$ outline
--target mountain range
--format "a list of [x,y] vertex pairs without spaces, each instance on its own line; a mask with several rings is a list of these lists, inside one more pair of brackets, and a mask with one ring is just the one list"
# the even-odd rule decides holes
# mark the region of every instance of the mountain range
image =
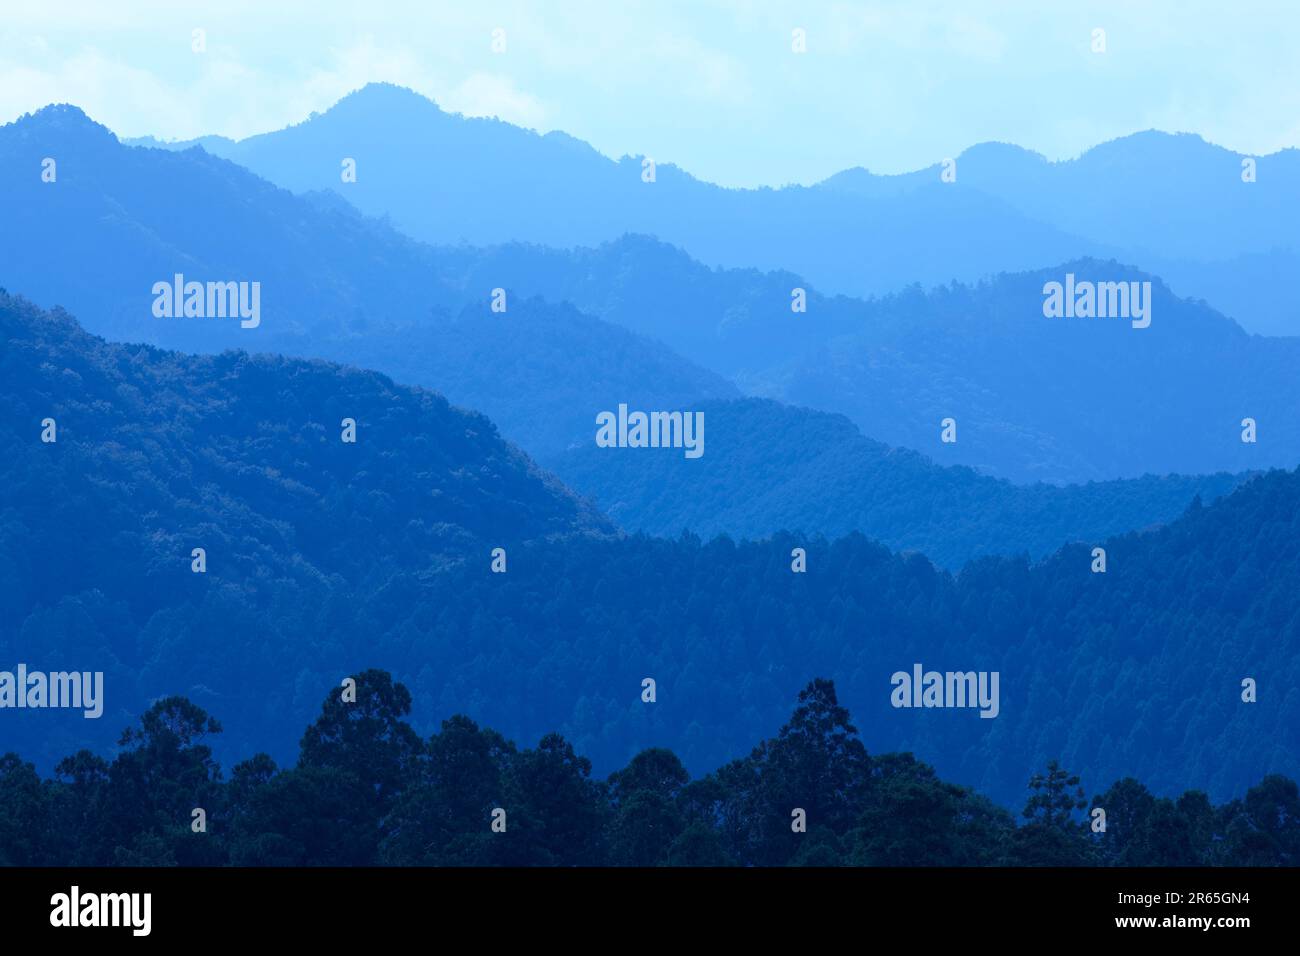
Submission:
[[[654,406],[739,395],[737,388],[655,343],[561,304],[508,300],[506,314],[491,312],[491,286],[467,292],[457,259],[410,239],[325,194],[297,197],[220,158],[196,150],[180,153],[123,147],[110,132],[73,107],[53,107],[0,129],[0,172],[8,228],[0,234],[1,283],[45,306],[63,305],[96,334],[202,353],[237,348],[346,361],[392,374],[402,382],[435,386],[452,401],[488,413],[509,434],[536,451],[558,450],[588,433],[592,406],[603,406],[611,394]],[[251,329],[234,319],[158,317],[153,312],[155,282],[173,283],[175,274],[197,282],[258,281],[261,291],[261,322]],[[46,156],[58,157],[58,180],[50,184],[29,173]]]
[[[733,381],[746,393],[845,415],[871,438],[1017,481],[1081,482],[1173,472],[1196,473],[1293,466],[1300,458],[1300,383],[1291,371],[1300,364],[1300,338],[1253,336],[1206,304],[1176,297],[1160,278],[1114,261],[1078,260],[1030,273],[1002,273],[980,283],[909,289],[865,301],[808,290],[806,313],[791,312],[791,289],[803,286],[801,278],[787,273],[710,269],[650,237],[629,236],[590,250],[558,251],[518,245],[488,249],[463,267],[477,287],[506,274],[519,289],[563,302],[665,342],[682,356]],[[1144,329],[1123,318],[1045,318],[1043,289],[1048,282],[1150,283],[1151,323]],[[1242,418],[1269,424],[1255,444],[1241,442]],[[957,441],[941,443],[941,421],[957,421]]]
[[[1019,557],[984,557],[952,576],[919,555],[898,555],[856,533],[836,539],[783,534],[760,540],[627,537],[499,438],[489,421],[377,374],[327,363],[232,352],[202,357],[105,342],[80,331],[69,317],[0,297],[2,422],[4,500],[0,515],[0,659],[43,669],[103,670],[106,720],[55,711],[9,713],[7,744],[38,760],[97,745],[167,692],[222,711],[230,747],[285,755],[323,687],[377,661],[438,714],[460,711],[524,740],[557,728],[604,770],[649,745],[671,746],[690,767],[710,767],[736,754],[813,674],[832,678],[862,719],[864,741],[872,751],[904,749],[1008,804],[1019,800],[1026,775],[1053,758],[1097,781],[1140,772],[1157,792],[1196,785],[1219,798],[1274,772],[1296,774],[1300,701],[1295,642],[1300,636],[1300,471],[1259,474],[1208,506],[1197,497],[1182,516],[1158,528],[1106,538],[1107,571],[1096,573],[1090,544],[1068,545],[1038,565]],[[1000,672],[1000,715],[987,721],[969,709],[901,710],[891,706],[891,675],[920,664],[929,669]],[[1259,682],[1258,704],[1242,701],[1243,679]],[[641,700],[644,677],[657,681],[657,703]],[[357,422],[356,443],[343,441],[343,418]],[[491,570],[495,547],[506,549],[506,571]],[[205,548],[206,570],[195,573],[193,548]],[[806,572],[794,571],[794,548],[806,550]],[[57,441],[41,440],[51,418]]]
[[[710,265],[792,270],[828,292],[861,296],[895,292],[913,283],[973,282],[1000,271],[1030,271],[1080,257],[1115,258],[1163,276],[1181,296],[1206,299],[1254,333],[1300,334],[1300,311],[1291,297],[1266,294],[1257,280],[1295,274],[1300,254],[1293,224],[1300,215],[1300,151],[1289,149],[1267,156],[1245,156],[1190,135],[1148,131],[1099,145],[1074,159],[1055,163],[1011,144],[984,143],[910,174],[882,176],[856,167],[809,186],[731,190],[703,181],[657,156],[654,183],[643,182],[644,157],[609,158],[560,131],[544,135],[497,120],[462,117],[401,86],[371,84],[294,126],[238,141],[217,137],[165,144],[149,139],[132,141],[179,148],[198,144],[296,192],[333,188],[371,215],[387,215],[403,231],[430,243],[488,245],[520,240],[555,247],[594,246],[630,231],[654,235]],[[356,182],[342,184],[340,174],[344,158],[356,162]],[[1249,183],[1242,177],[1246,160],[1254,163]]]
[[[9,284],[43,305],[64,304],[100,335],[198,351],[240,347],[349,361],[443,391],[451,401],[483,411],[528,452],[545,459],[591,440],[595,415],[620,403],[659,409],[753,394],[847,416],[870,438],[1014,480],[1059,483],[1293,466],[1300,458],[1295,339],[1254,337],[1207,305],[1178,298],[1155,276],[1109,260],[1072,260],[1048,269],[861,300],[807,289],[807,312],[791,312],[791,290],[807,286],[797,273],[708,267],[659,239],[631,234],[592,249],[561,250],[516,243],[486,248],[429,246],[405,236],[327,190],[296,196],[198,148],[176,152],[126,147],[75,108],[51,108],[0,129],[0,166],[13,227],[0,240]],[[150,289],[178,273],[201,280],[260,281],[265,317],[255,330],[230,321],[156,318]],[[1042,286],[1068,277],[1153,283],[1151,327],[1135,330],[1124,320],[1044,319]],[[43,183],[35,173],[43,156],[62,156],[58,183]],[[1240,442],[1243,418],[1257,420],[1258,443]],[[957,422],[957,442],[938,441],[945,417]],[[506,312],[492,311],[494,289],[503,290]]]
[[[952,779],[1014,805],[1028,776],[1053,758],[1097,781],[1138,774],[1160,793],[1198,787],[1227,798],[1270,772],[1297,774],[1297,500],[1300,456],[1299,338],[1259,335],[1230,298],[1199,300],[1171,274],[1220,281],[1247,274],[1282,328],[1288,298],[1272,282],[1289,268],[1290,152],[1259,158],[1257,183],[1240,179],[1241,158],[1191,138],[1142,134],[1056,165],[1008,147],[980,147],[958,157],[954,184],[933,170],[888,179],[853,170],[813,187],[724,191],[661,162],[651,183],[638,159],[609,160],[572,138],[448,115],[409,91],[371,86],[294,128],[243,142],[129,146],[74,107],[50,107],[0,129],[0,285],[0,333],[4,502],[0,504],[0,660],[105,672],[109,694],[103,723],[53,712],[22,714],[14,746],[39,761],[96,746],[162,695],[180,693],[225,719],[231,752],[286,754],[324,687],[364,668],[388,669],[436,714],[464,713],[523,740],[557,729],[604,769],[651,745],[671,746],[693,770],[719,766],[778,724],[789,698],[816,675],[834,679],[872,751],[911,750]],[[1000,714],[891,707],[890,676],[917,667],[1001,675]],[[699,413],[707,425],[705,451],[596,447],[595,416],[618,406]],[[1123,283],[1150,319],[1048,316],[1050,284]],[[158,308],[173,280],[256,288],[257,321]],[[660,688],[653,707],[639,696],[646,676]],[[357,183],[337,179],[346,158],[357,161]]]

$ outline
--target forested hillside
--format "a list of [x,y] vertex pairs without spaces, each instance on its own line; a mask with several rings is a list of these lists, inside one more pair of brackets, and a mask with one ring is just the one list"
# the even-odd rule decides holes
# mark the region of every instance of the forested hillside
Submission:
[[[472,659],[460,648],[448,648],[417,693],[435,695],[448,709],[469,709],[497,727],[522,712],[530,726],[558,727],[602,767],[628,758],[623,741],[671,746],[691,768],[708,767],[745,745],[735,728],[773,720],[772,702],[787,696],[813,673],[833,676],[872,750],[910,749],[949,777],[1009,801],[1027,769],[1054,757],[1091,777],[1138,775],[1160,793],[1195,784],[1222,799],[1265,772],[1293,773],[1300,747],[1300,666],[1293,652],[1300,624],[1299,472],[1276,472],[1254,479],[1211,507],[1194,504],[1182,518],[1159,530],[1106,540],[1107,571],[1097,574],[1089,545],[1071,545],[1041,565],[994,557],[971,564],[956,578],[935,570],[924,556],[897,556],[856,534],[832,542],[784,535],[760,542],[637,539],[531,547],[498,582],[468,574],[440,579],[446,595],[411,613],[387,608],[376,629],[414,641],[419,633],[457,631],[469,621],[493,636]],[[996,719],[980,719],[973,709],[899,709],[891,705],[891,676],[918,663],[938,671],[1000,672],[1002,706]],[[635,694],[647,675],[659,683],[659,703],[648,713]],[[455,668],[474,693],[449,692],[435,674]],[[794,547],[807,549],[807,573],[791,572]],[[1258,702],[1242,700],[1247,677],[1258,684]]]
[[[1227,800],[1268,772],[1297,773],[1300,682],[1294,648],[1300,626],[1300,472],[1271,472],[1157,530],[1106,539],[1107,572],[1094,574],[1089,544],[1071,545],[1036,567],[1016,558],[985,558],[952,577],[921,555],[898,555],[856,533],[834,540],[787,535],[756,541],[614,537],[606,520],[496,437],[490,422],[371,372],[237,353],[195,358],[102,342],[13,298],[3,300],[3,328],[5,500],[0,518],[0,661],[106,672],[106,715],[97,722],[69,712],[21,712],[12,747],[45,766],[88,742],[102,745],[157,697],[177,692],[222,715],[239,755],[257,747],[282,760],[323,687],[364,666],[388,668],[437,713],[463,712],[518,738],[559,730],[606,773],[646,746],[670,746],[695,773],[731,760],[780,719],[781,703],[817,674],[836,680],[872,751],[909,749],[951,779],[1013,804],[1028,773],[1054,757],[1093,780],[1138,775],[1158,794],[1194,786]],[[920,663],[928,669],[1001,673],[1000,714],[984,720],[971,708],[901,709],[891,706],[891,675]],[[639,698],[645,677],[657,681],[658,703],[648,708]],[[357,443],[342,442],[342,418],[357,420]],[[206,573],[192,572],[192,548],[206,548]],[[58,442],[42,443],[43,419],[55,419]],[[1242,701],[1243,679],[1258,682],[1258,702]],[[792,571],[795,547],[806,549],[806,573]],[[505,548],[504,571],[492,571],[493,547]]]
[[[588,433],[594,410],[622,400],[670,408],[687,401],[738,396],[736,386],[643,337],[557,302],[527,301],[507,273],[489,278],[483,287],[468,286],[460,253],[433,249],[398,233],[385,222],[364,217],[334,193],[297,197],[235,165],[197,149],[181,152],[127,147],[75,107],[57,105],[0,128],[0,193],[8,228],[0,231],[0,285],[46,307],[62,306],[94,333],[114,339],[207,353],[233,348],[358,364],[441,392],[454,402],[488,414],[507,436],[533,453],[559,451]],[[155,316],[154,283],[172,283],[178,273],[188,282],[258,282],[261,309],[255,326],[244,328],[237,317]],[[36,174],[43,156],[58,157],[58,181],[44,184]],[[492,311],[495,288],[503,288],[502,312]]]
[[[439,394],[398,386],[381,374],[314,362],[232,352],[192,357],[142,346],[112,345],[84,333],[68,315],[43,313],[22,300],[0,294],[0,435],[6,493],[0,510],[0,657],[110,673],[110,724],[138,711],[144,691],[185,672],[187,691],[200,684],[217,699],[244,697],[243,683],[292,695],[295,671],[347,636],[334,630],[360,603],[381,594],[396,567],[415,578],[464,561],[486,561],[491,548],[534,538],[611,530],[609,523],[500,437],[489,419],[451,406]],[[59,734],[88,732],[87,722],[60,723],[61,715],[37,714],[17,731],[20,741],[53,735],[42,747],[60,747]],[[205,550],[206,572],[192,572],[194,548]],[[345,418],[355,423],[355,442],[344,442]]]

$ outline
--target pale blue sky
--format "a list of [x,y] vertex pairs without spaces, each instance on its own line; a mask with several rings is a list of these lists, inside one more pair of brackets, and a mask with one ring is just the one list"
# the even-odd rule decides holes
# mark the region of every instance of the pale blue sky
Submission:
[[[808,183],[851,165],[895,173],[925,166],[987,139],[1013,142],[1057,159],[1142,128],[1193,132],[1240,152],[1261,154],[1300,144],[1300,7],[1298,0],[1068,2],[1060,0],[850,2],[709,0],[639,2],[555,0],[364,2],[105,0],[5,1],[0,24],[0,123],[51,102],[73,102],[123,136],[182,138],[214,132],[237,138],[286,126],[372,80],[411,86],[449,109],[577,135],[608,155],[647,154],[724,185]],[[791,29],[807,30],[807,54],[791,53]],[[191,52],[191,30],[207,32],[207,53]],[[1094,28],[1106,30],[1106,53],[1090,49]],[[493,28],[506,30],[506,52],[491,50]]]

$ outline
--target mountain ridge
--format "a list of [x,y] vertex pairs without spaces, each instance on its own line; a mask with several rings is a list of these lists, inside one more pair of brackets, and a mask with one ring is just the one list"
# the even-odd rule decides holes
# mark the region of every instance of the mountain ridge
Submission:
[[[68,333],[69,316],[46,317],[25,301],[0,298],[0,394],[15,414],[0,418],[0,479],[11,492],[0,505],[0,659],[105,673],[104,723],[61,711],[25,712],[13,743],[31,759],[52,760],[85,747],[103,749],[159,695],[179,693],[222,713],[233,748],[291,753],[302,716],[319,707],[318,689],[378,663],[439,712],[462,712],[524,739],[557,729],[606,769],[650,745],[672,746],[689,766],[710,768],[739,755],[810,675],[828,676],[861,718],[869,750],[910,750],[946,774],[1007,803],[1022,800],[1025,776],[1053,758],[1093,779],[1117,779],[1141,769],[1155,792],[1198,786],[1217,796],[1236,794],[1267,772],[1296,773],[1300,675],[1292,648],[1299,628],[1300,471],[1259,474],[1207,506],[1198,499],[1167,525],[1105,538],[1107,572],[1095,574],[1089,544],[1068,544],[1037,564],[1022,556],[976,558],[953,576],[919,554],[897,554],[856,532],[838,539],[781,534],[757,541],[615,534],[596,509],[537,472],[482,419],[425,390],[395,386],[388,377],[328,363],[235,353],[189,356]],[[944,669],[999,671],[1003,696],[996,721],[958,710],[902,711],[890,706],[890,675],[917,662]],[[1261,679],[1260,704],[1238,702],[1244,675]],[[643,677],[655,676],[661,703],[651,710],[639,697]],[[507,549],[507,573],[491,572],[492,547]],[[344,416],[358,421],[357,444],[341,442]],[[206,573],[192,572],[193,547],[206,547]],[[58,442],[42,443],[43,418],[55,418]],[[807,571],[792,573],[793,548],[806,549]]]
[[694,463],[645,452],[615,455],[589,445],[543,460],[569,487],[590,498],[625,530],[670,538],[689,531],[707,539],[724,533],[741,539],[764,539],[780,533],[820,535],[832,540],[857,531],[897,552],[920,552],[936,565],[954,571],[983,556],[1027,553],[1032,560],[1043,561],[1071,542],[1091,542],[1179,518],[1194,499],[1212,502],[1247,480],[1249,475],[1147,476],[1135,479],[1062,486],[1042,484],[1016,485],[960,465],[940,465],[918,452],[865,438],[846,416],[750,398],[698,404],[707,421],[711,454]]
[[[1300,150],[1288,148],[1264,155],[1242,154],[1193,134],[1143,130],[1096,145],[1074,157],[1051,161],[1029,149],[995,141],[972,144],[956,156],[952,171],[941,161],[911,172],[877,175],[857,166],[831,175],[814,184],[736,188],[709,183],[660,158],[654,192],[641,180],[643,156],[607,156],[589,147],[572,152],[574,138],[565,134],[565,149],[548,150],[560,141],[513,124],[449,114],[415,92],[371,84],[305,122],[212,147],[289,189],[338,188],[337,158],[350,155],[371,166],[378,184],[360,178],[348,187],[369,214],[390,214],[401,229],[428,242],[490,245],[520,240],[558,247],[593,246],[629,231],[654,234],[712,266],[792,270],[829,292],[860,296],[894,292],[916,281],[929,287],[955,279],[969,282],[999,271],[1025,271],[1079,256],[1118,258],[1176,278],[1180,295],[1206,299],[1256,332],[1300,334],[1300,307],[1258,293],[1250,275],[1200,267],[1245,255],[1284,255],[1284,269],[1300,269],[1300,251],[1290,224],[1300,213]],[[1250,183],[1242,182],[1244,160],[1254,163]],[[980,242],[950,243],[949,236],[980,237]],[[419,156],[419,162],[397,162],[398,153]]]

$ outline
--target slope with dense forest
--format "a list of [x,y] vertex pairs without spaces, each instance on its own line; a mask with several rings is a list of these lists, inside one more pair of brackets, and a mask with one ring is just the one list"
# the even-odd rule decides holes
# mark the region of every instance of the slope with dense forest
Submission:
[[[691,767],[709,766],[743,746],[743,728],[774,719],[771,707],[813,673],[829,674],[861,721],[869,748],[912,750],[948,776],[1006,801],[1027,769],[1055,757],[1091,777],[1140,776],[1160,792],[1196,785],[1221,798],[1238,792],[1247,779],[1269,772],[1293,773],[1300,758],[1300,544],[1300,472],[1276,472],[1255,478],[1209,508],[1198,503],[1168,527],[1104,540],[1108,568],[1098,574],[1088,545],[1071,545],[1039,566],[1013,559],[984,558],[950,578],[920,556],[897,556],[855,534],[832,542],[782,534],[761,542],[638,539],[530,547],[500,582],[453,574],[436,582],[445,595],[421,606],[408,602],[382,609],[375,628],[408,647],[419,633],[460,630],[470,622],[493,637],[471,660],[460,648],[446,648],[418,692],[502,726],[524,714],[527,726],[558,727],[603,767],[628,757],[627,742],[672,746]],[[926,670],[1000,673],[1001,706],[996,719],[981,719],[973,709],[898,709],[891,705],[892,675],[920,663]],[[659,703],[647,714],[635,694],[647,675],[657,680]],[[807,549],[807,573],[792,573],[794,547]],[[461,686],[450,692],[437,674],[453,669]],[[1247,678],[1259,685],[1256,703],[1242,699]]]
[[[315,363],[231,353],[196,358],[101,342],[16,300],[3,300],[3,442],[7,494],[0,517],[0,661],[107,672],[107,712],[100,722],[64,712],[20,712],[12,747],[45,763],[84,744],[106,745],[108,729],[141,712],[149,700],[177,691],[224,716],[233,748],[284,754],[319,688],[365,666],[386,667],[440,713],[463,712],[518,737],[559,729],[604,771],[647,746],[670,746],[693,771],[730,760],[779,718],[779,705],[815,674],[835,679],[873,750],[910,749],[948,777],[1010,802],[1028,773],[1054,757],[1094,780],[1139,774],[1159,794],[1194,786],[1225,800],[1270,771],[1295,775],[1300,745],[1300,591],[1300,472],[1266,473],[1160,529],[1106,539],[1108,570],[1094,574],[1088,545],[1070,545],[1038,567],[1019,559],[981,559],[953,578],[919,555],[896,555],[856,533],[834,541],[785,535],[754,542],[609,536],[607,523],[497,438],[489,422],[375,374]],[[920,663],[929,669],[1001,673],[1001,713],[990,721],[967,709],[896,709],[890,705],[891,675]],[[491,572],[489,550],[500,545],[509,553],[506,573]],[[639,698],[644,677],[657,680],[658,703],[647,708]],[[357,444],[341,443],[341,418],[357,419]],[[207,548],[207,573],[191,573],[191,548]],[[41,443],[42,419],[56,419],[58,442]],[[807,573],[792,573],[793,548],[807,549]],[[1243,679],[1258,681],[1258,703],[1241,700]]]
[[[192,357],[143,346],[113,345],[84,333],[71,318],[0,294],[0,442],[5,493],[0,511],[0,661],[29,663],[33,669],[105,670],[110,687],[107,729],[183,673],[187,692],[200,685],[216,700],[238,697],[251,712],[277,713],[277,698],[294,698],[295,667],[309,667],[337,641],[354,637],[334,631],[355,601],[381,596],[395,566],[417,579],[454,563],[487,561],[491,549],[535,538],[611,531],[609,522],[500,438],[489,419],[451,406],[438,394],[399,386],[375,372],[242,352]],[[40,749],[61,746],[63,735],[97,732],[101,725],[46,712],[19,726],[19,740],[51,734]],[[193,549],[205,550],[206,572],[192,572]],[[344,419],[355,421],[355,442],[344,442]],[[240,689],[245,682],[264,693],[260,704]]]

